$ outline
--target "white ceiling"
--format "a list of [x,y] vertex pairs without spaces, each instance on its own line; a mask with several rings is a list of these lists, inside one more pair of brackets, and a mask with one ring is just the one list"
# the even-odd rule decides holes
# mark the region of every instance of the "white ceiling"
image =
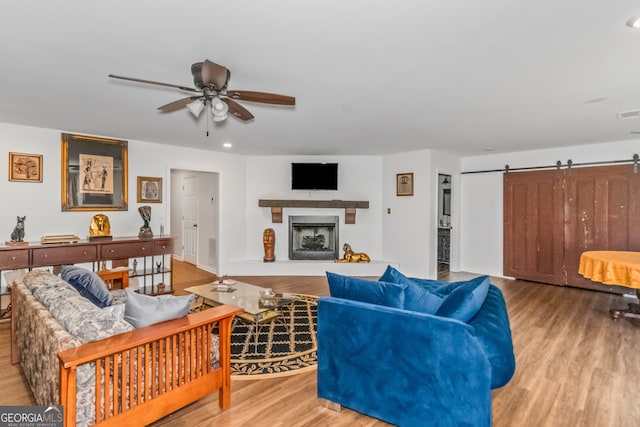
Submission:
[[[236,154],[382,154],[428,148],[470,155],[521,150],[635,139],[631,131],[640,130],[640,119],[618,120],[616,113],[640,108],[640,32],[624,25],[629,18],[640,13],[640,2],[629,0],[483,0],[348,0],[123,1],[96,2],[83,0],[4,2],[0,13],[0,121],[105,136],[219,150],[225,141],[233,142]],[[190,94],[174,89],[127,82],[106,77],[109,73],[176,84],[193,86],[190,65],[206,58],[231,69],[230,89],[254,90],[296,96],[295,108],[242,102],[257,117],[246,124],[232,117],[225,122],[208,124],[204,113],[197,121],[185,109],[162,115],[155,108]]]

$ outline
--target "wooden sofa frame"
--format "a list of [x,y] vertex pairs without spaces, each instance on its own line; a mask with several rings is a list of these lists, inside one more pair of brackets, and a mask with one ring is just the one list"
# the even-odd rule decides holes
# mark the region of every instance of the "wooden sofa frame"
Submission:
[[[232,305],[223,305],[186,316],[113,336],[103,340],[88,343],[58,352],[60,367],[60,404],[64,406],[65,426],[76,426],[76,370],[79,365],[94,362],[96,373],[95,396],[96,403],[95,424],[101,426],[143,426],[161,418],[217,390],[221,410],[230,406],[230,339],[233,318],[244,310]],[[219,368],[212,368],[210,355],[212,329],[218,324],[219,344]],[[104,371],[113,373],[105,376]]]

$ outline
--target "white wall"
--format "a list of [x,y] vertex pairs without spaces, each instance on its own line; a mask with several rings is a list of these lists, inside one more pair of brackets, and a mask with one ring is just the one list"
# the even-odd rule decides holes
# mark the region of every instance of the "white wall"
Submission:
[[[251,156],[247,159],[246,196],[247,215],[246,226],[246,260],[262,260],[264,253],[262,238],[264,228],[274,228],[276,237],[275,253],[277,261],[288,260],[288,216],[293,215],[324,215],[339,216],[340,222],[339,229],[340,249],[345,242],[349,243],[355,252],[366,252],[374,260],[383,260],[382,239],[382,227],[381,160],[380,156]],[[322,162],[338,163],[338,191],[291,191],[291,162]],[[278,224],[271,223],[271,209],[258,207],[258,199],[329,200],[346,200],[369,201],[369,209],[356,209],[356,224],[344,224],[345,209],[321,209],[283,208],[283,222]]]
[[[437,193],[437,174],[434,178],[431,168],[432,150],[421,150],[417,151],[384,156],[383,161],[383,239],[384,247],[383,254],[384,258],[398,262],[401,271],[407,275],[426,278],[433,278],[435,274],[435,258],[436,254],[433,239],[434,209],[432,205],[434,191],[432,183],[436,183],[436,195]],[[414,196],[396,196],[396,173],[414,173]]]
[[[503,245],[503,172],[478,174],[465,174],[461,176],[461,185],[460,198],[461,202],[460,235],[460,270],[502,276]],[[507,163],[511,168],[554,165],[558,159],[565,165],[570,158],[574,163],[629,159],[640,150],[638,141],[595,144],[513,153],[498,154],[461,158],[462,171],[502,169]]]
[[[169,224],[170,183],[169,178],[170,169],[186,169],[220,173],[220,198],[226,202],[220,209],[220,222],[227,226],[220,233],[220,243],[225,249],[221,257],[221,265],[229,259],[244,256],[245,201],[243,191],[245,184],[245,157],[225,153],[191,149],[139,141],[129,140],[128,145],[129,162],[128,179],[128,211],[105,211],[110,220],[112,235],[117,236],[137,236],[142,221],[137,210],[143,203],[136,203],[136,176],[163,177],[163,204],[149,204],[152,208],[151,228],[158,235],[160,223]],[[4,240],[8,240],[15,224],[17,215],[27,215],[25,240],[38,242],[42,236],[58,234],[73,234],[86,239],[92,216],[100,212],[61,212],[61,133],[66,131],[22,126],[0,123],[0,137],[4,154],[8,159],[8,152],[43,154],[43,183],[10,182],[0,179],[0,194],[2,201],[0,212],[0,235],[4,234]],[[8,161],[0,162],[0,176],[8,177]],[[171,233],[169,228],[164,233]]]

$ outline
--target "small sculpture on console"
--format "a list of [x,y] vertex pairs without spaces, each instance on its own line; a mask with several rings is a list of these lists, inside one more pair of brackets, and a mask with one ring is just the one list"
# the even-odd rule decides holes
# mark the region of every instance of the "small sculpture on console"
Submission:
[[266,228],[263,233],[264,258],[263,259],[264,262],[274,262],[276,258],[275,255],[275,231],[271,228]]
[[353,252],[350,245],[346,242],[343,246],[344,255],[342,259],[336,259],[335,262],[344,263],[351,262],[355,263],[359,263],[370,262],[370,258],[365,252],[357,253]]
[[25,231],[24,227],[25,227],[24,223],[26,219],[26,216],[17,216],[17,223],[11,235],[11,240],[4,242],[9,246],[25,246],[29,244],[24,241]]
[[139,238],[149,238],[153,237],[153,233],[149,224],[151,217],[151,207],[146,205],[138,208],[138,210],[144,222],[140,229],[139,234]]
[[89,240],[107,240],[112,238],[110,228],[110,224],[109,219],[106,215],[102,214],[95,214],[92,219],[89,230]]

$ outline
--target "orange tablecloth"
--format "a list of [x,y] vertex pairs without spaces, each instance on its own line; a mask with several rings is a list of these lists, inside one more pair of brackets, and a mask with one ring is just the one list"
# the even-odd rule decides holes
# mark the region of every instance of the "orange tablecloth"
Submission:
[[640,252],[610,251],[588,251],[583,253],[580,258],[579,273],[586,278],[595,281],[610,285],[619,285],[637,289],[640,289]]

